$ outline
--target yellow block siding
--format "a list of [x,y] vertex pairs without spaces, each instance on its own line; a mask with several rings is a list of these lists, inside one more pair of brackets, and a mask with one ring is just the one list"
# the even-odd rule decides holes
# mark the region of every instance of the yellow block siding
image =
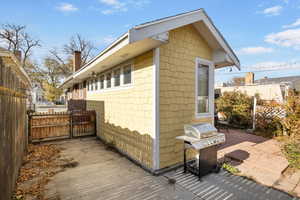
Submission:
[[[195,28],[191,24],[183,27],[170,31],[169,36],[169,43],[165,44],[160,47],[160,168],[162,168],[176,164],[183,161],[183,142],[175,139],[175,137],[184,134],[183,130],[184,124],[204,122],[211,122],[212,118],[196,119],[195,116],[195,59],[198,57],[209,60],[212,60],[212,51],[208,45]],[[192,157],[192,152],[188,154]]]
[[133,80],[133,85],[126,88],[122,88],[115,90],[101,92],[99,91],[87,94],[87,109],[94,109],[97,113],[98,130],[97,135],[106,141],[114,144],[118,148],[148,168],[152,168],[152,149],[153,143],[152,139],[154,135],[153,126],[153,110],[152,112],[153,98],[152,96],[153,92],[152,79],[153,73],[153,52],[152,50],[133,59],[133,66],[134,68],[132,76]]

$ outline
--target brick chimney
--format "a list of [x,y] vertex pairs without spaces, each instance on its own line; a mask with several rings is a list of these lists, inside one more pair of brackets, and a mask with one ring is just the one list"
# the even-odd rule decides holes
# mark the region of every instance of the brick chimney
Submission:
[[79,51],[74,51],[73,56],[73,72],[74,72],[78,71],[81,67],[81,52]]
[[254,73],[252,72],[247,72],[245,78],[245,85],[250,85],[254,84]]
[[22,52],[20,50],[16,50],[15,49],[14,54],[20,63],[21,61],[22,63]]

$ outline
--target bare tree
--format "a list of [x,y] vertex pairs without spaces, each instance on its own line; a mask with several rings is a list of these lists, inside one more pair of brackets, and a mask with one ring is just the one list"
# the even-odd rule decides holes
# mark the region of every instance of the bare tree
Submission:
[[21,50],[23,54],[23,58],[22,60],[23,66],[26,70],[26,61],[30,55],[32,51],[33,48],[42,46],[40,40],[36,39],[34,39],[25,31],[26,27],[26,26],[22,25],[10,24],[2,24],[0,34],[0,40],[1,40],[7,45],[7,49],[14,52],[18,50]]
[[81,60],[83,65],[87,63],[87,62],[92,56],[92,52],[96,49],[94,45],[91,41],[84,39],[81,35],[77,34],[73,36],[72,36],[69,42],[69,43],[64,45],[63,50],[67,55],[73,54],[74,51],[80,51],[81,53]]
[[81,53],[81,64],[84,65],[93,57],[93,53],[96,49],[94,45],[90,40],[84,39],[81,35],[77,34],[73,36],[70,39],[69,43],[63,45],[62,49],[60,52],[57,48],[53,48],[50,52],[52,59],[54,59],[59,63],[61,64],[58,66],[65,77],[72,73],[72,59],[71,59],[74,52],[75,51],[80,51]]
[[50,53],[50,57],[58,63],[60,64],[56,66],[61,70],[61,72],[65,77],[70,75],[72,72],[72,60],[70,58],[71,55],[66,56],[63,54],[59,53],[59,51],[55,48],[54,48],[49,51]]

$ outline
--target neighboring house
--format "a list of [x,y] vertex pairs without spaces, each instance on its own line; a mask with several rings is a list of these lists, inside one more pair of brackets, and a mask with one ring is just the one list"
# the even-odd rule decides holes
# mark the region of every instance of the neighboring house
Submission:
[[215,88],[215,93],[220,95],[226,92],[239,91],[245,93],[250,96],[255,96],[257,93],[262,100],[273,101],[271,100],[281,103],[285,101],[288,94],[288,90],[292,88],[293,88],[292,83],[290,82],[284,81],[280,81],[284,79],[282,78],[278,78],[266,79],[268,78],[261,79],[254,81],[254,73],[251,72],[246,74],[245,79],[245,85],[237,86],[224,86],[216,85]]
[[85,99],[87,103],[87,109],[96,110],[97,114],[97,134],[101,139],[114,145],[144,167],[154,172],[181,163],[183,159],[183,142],[175,139],[176,136],[183,135],[183,128],[185,124],[202,123],[213,123],[214,113],[214,69],[234,65],[239,68],[240,64],[238,59],[228,44],[203,9],[194,11],[145,23],[132,28],[114,42],[97,56],[85,65],[81,67],[74,61],[74,68],[76,72],[65,80],[61,87],[67,90],[68,99]]
[[289,76],[287,77],[283,77],[271,78],[265,77],[261,79],[255,80],[254,83],[262,85],[269,84],[273,84],[290,85],[288,86],[292,89],[294,89],[299,92],[300,92],[300,76]]
[[35,87],[33,87],[31,94],[32,99],[32,103],[35,104],[40,104],[45,103],[44,92],[42,88],[37,84],[36,83]]

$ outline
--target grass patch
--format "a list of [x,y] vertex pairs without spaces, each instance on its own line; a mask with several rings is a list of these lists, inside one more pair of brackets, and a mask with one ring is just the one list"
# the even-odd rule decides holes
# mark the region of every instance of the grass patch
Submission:
[[240,172],[240,170],[231,165],[227,163],[224,163],[222,166],[222,168],[233,174],[239,174]]
[[288,142],[290,143],[286,143],[283,148],[285,154],[288,160],[290,167],[297,169],[300,169],[300,143],[292,142]]

